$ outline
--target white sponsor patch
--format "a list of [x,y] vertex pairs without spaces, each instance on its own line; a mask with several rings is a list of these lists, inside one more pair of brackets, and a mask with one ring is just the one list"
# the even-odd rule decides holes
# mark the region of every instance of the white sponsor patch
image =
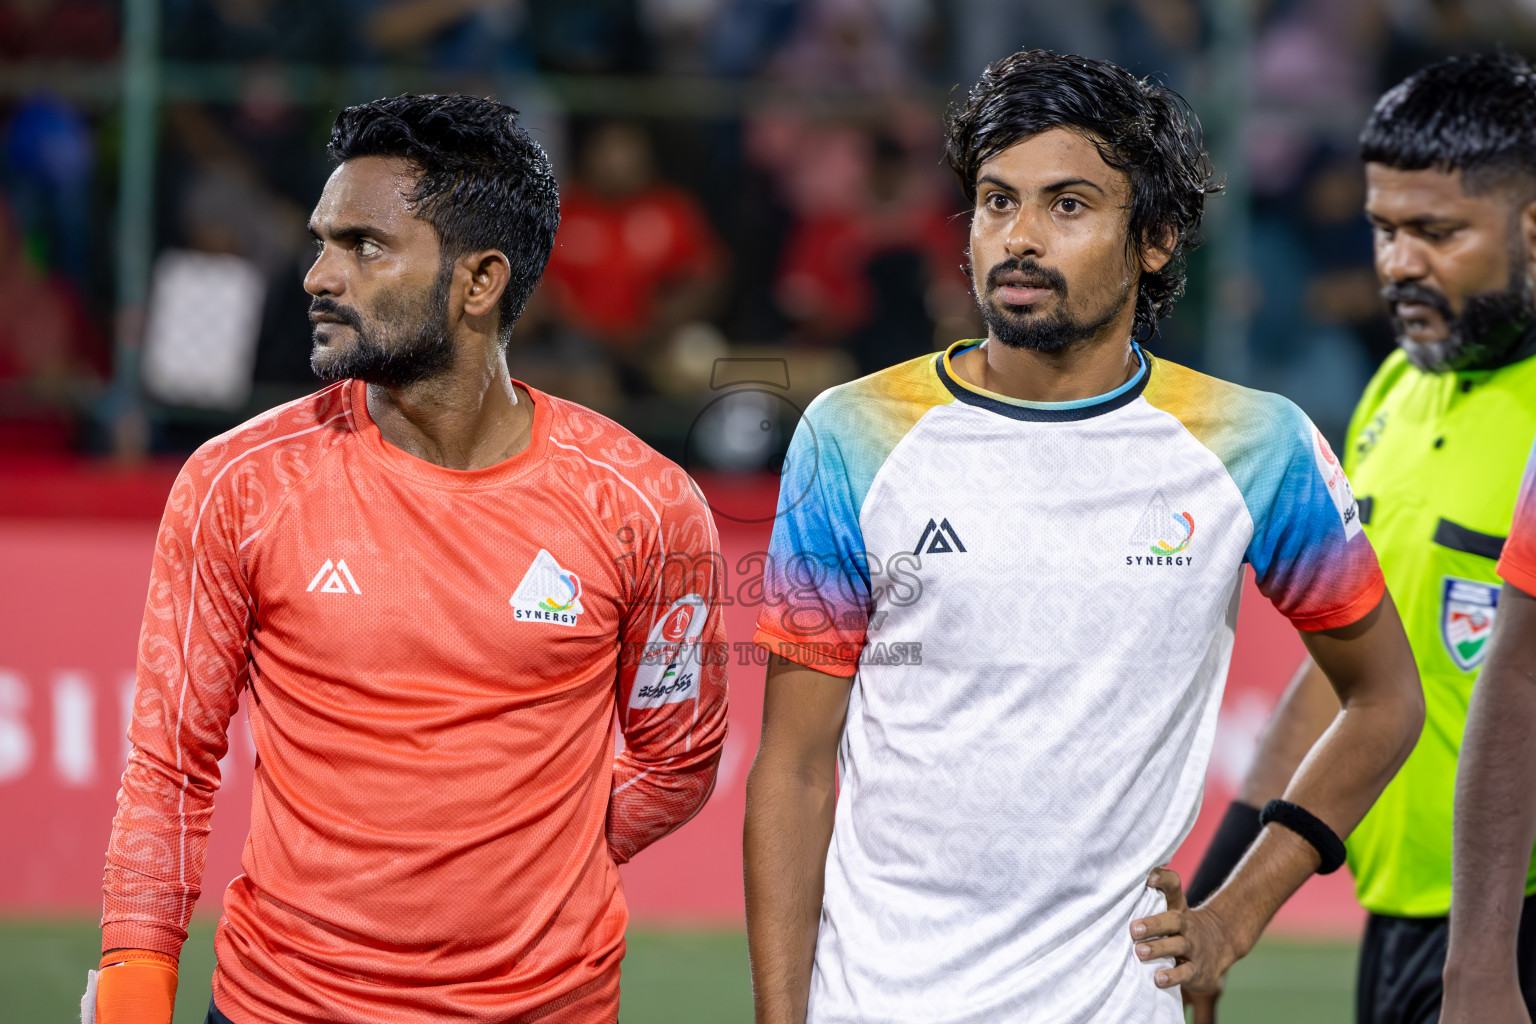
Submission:
[[629,701],[630,708],[652,708],[696,698],[702,654],[698,641],[708,617],[708,606],[700,594],[687,594],[675,601],[651,628],[635,677]]
[[575,625],[584,609],[580,600],[581,584],[577,575],[561,567],[547,550],[540,549],[509,601],[516,621],[569,626]]
[[1319,471],[1340,517],[1348,541],[1361,532],[1360,513],[1349,482],[1338,459],[1321,433],[1314,428],[1313,454]]

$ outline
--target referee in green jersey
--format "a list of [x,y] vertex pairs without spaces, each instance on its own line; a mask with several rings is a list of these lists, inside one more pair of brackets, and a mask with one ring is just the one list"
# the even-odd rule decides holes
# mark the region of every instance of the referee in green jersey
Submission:
[[[1498,613],[1500,582],[1495,572],[1536,430],[1536,322],[1531,285],[1536,276],[1536,72],[1519,57],[1503,54],[1444,60],[1413,75],[1379,99],[1361,137],[1377,269],[1400,345],[1371,380],[1349,427],[1343,456],[1365,526],[1409,635],[1426,695],[1426,724],[1412,755],[1346,843],[1361,905],[1370,912],[1359,963],[1356,1003],[1359,1024],[1415,1024],[1439,1020],[1452,884],[1452,817],[1457,761],[1471,692]],[[1188,891],[1193,904],[1217,890],[1258,831],[1259,806],[1282,793],[1294,770],[1341,710],[1323,674],[1308,660],[1297,673],[1268,728],[1239,800],[1231,805]],[[1536,1005],[1536,867],[1527,870],[1519,949],[1524,1000]],[[1194,997],[1197,1023],[1214,1020],[1214,1000]]]

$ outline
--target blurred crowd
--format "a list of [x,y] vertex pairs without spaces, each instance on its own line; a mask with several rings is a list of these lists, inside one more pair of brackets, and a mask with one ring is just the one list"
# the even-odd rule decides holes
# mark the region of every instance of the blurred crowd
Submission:
[[[993,58],[1028,45],[1105,57],[1178,88],[1211,123],[1213,150],[1243,163],[1223,169],[1246,185],[1232,195],[1246,228],[1247,268],[1196,257],[1188,294],[1152,349],[1199,367],[1217,345],[1246,345],[1247,382],[1291,395],[1336,436],[1367,376],[1391,345],[1372,271],[1354,135],[1378,93],[1424,62],[1447,53],[1500,45],[1529,51],[1536,42],[1536,0],[1257,0],[1236,20],[1208,0],[683,0],[161,0],[160,55],[176,84],[160,105],[155,176],[154,265],[167,253],[207,254],[212,274],[239,263],[250,317],[249,358],[229,362],[249,385],[205,409],[184,409],[148,388],[149,447],[182,451],[260,408],[312,388],[303,276],[311,251],[304,220],[329,171],[323,150],[330,120],[342,104],[399,88],[492,92],[520,109],[557,164],[564,213],[553,262],[514,339],[511,362],[525,380],[618,415],[664,450],[674,451],[723,354],[784,355],[798,389],[815,389],[980,333],[964,274],[964,201],[941,161],[942,108]],[[120,310],[114,281],[116,192],[124,126],[116,92],[49,87],[119,59],[123,5],[109,0],[0,0],[0,424],[0,449],[103,451],[112,448],[114,350],[140,339],[155,310]],[[1207,313],[1218,295],[1241,310],[1247,337],[1209,339]],[[1211,111],[1241,103],[1241,138],[1221,138]],[[1247,96],[1228,90],[1235,61]]]

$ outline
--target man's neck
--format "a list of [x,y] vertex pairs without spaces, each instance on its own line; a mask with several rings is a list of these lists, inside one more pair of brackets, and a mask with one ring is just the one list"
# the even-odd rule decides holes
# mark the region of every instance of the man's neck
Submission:
[[1127,336],[1116,331],[1050,354],[1006,345],[989,336],[985,343],[952,360],[953,371],[966,383],[1009,398],[1037,402],[1070,402],[1091,398],[1111,392],[1132,378],[1140,364]]
[[460,358],[449,372],[440,377],[401,388],[370,384],[367,390],[368,412],[387,442],[412,455],[448,469],[473,470],[493,466],[523,451],[530,444],[533,413],[532,397],[512,383],[500,345],[483,355]]

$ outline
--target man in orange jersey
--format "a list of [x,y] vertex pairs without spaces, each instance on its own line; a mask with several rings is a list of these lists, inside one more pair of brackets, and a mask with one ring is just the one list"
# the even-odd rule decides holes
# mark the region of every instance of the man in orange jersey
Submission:
[[462,96],[400,96],[346,109],[335,121],[329,150],[338,163],[309,221],[318,252],[308,276],[316,373],[336,383],[204,444],[177,478],[159,534],[142,634],[128,762],[107,857],[102,967],[84,1004],[99,1024],[169,1024],[177,958],[197,896],[228,723],[244,690],[257,754],[251,828],[218,928],[210,1023],[322,1022],[614,1022],[627,912],[616,866],[692,817],[710,794],[727,725],[716,530],[704,502],[684,472],[607,419],[508,378],[503,348],[551,253],[559,200],[546,156],[499,103]]

